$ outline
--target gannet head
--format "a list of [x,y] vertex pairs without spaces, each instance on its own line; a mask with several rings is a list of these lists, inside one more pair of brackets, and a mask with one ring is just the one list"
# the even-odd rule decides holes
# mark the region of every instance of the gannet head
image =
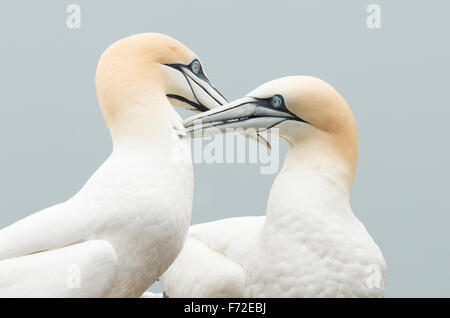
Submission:
[[[280,137],[286,139],[291,146],[305,143],[316,144],[317,152],[326,151],[337,159],[341,159],[349,169],[350,183],[352,183],[356,166],[358,147],[358,140],[356,124],[350,108],[340,94],[332,87],[322,80],[307,76],[290,76],[268,82],[260,86],[244,97],[219,108],[189,118],[182,123],[189,129],[189,134],[195,136],[213,134],[224,132],[229,128],[235,128],[254,129],[259,132],[266,130],[271,131],[277,127]],[[199,121],[202,125],[196,125]]]
[[[113,134],[119,130],[126,130],[130,133],[135,127],[155,125],[155,121],[149,122],[152,118],[160,120],[173,110],[163,109],[167,105],[173,105],[196,111],[203,111],[214,108],[226,103],[225,99],[214,87],[207,78],[199,58],[189,49],[181,43],[166,35],[154,33],[144,33],[135,35],[119,40],[106,49],[98,62],[96,77],[96,85],[99,102],[107,124]],[[146,121],[140,125],[139,120]]]

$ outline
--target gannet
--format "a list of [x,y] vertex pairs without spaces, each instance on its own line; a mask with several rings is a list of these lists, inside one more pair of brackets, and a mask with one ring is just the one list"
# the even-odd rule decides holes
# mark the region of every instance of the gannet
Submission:
[[[232,128],[253,128],[259,131],[278,129],[279,135],[289,144],[289,150],[284,164],[271,189],[265,216],[232,218],[191,226],[184,248],[178,257],[161,279],[168,297],[379,297],[384,296],[385,262],[380,250],[363,225],[353,213],[350,206],[349,199],[356,168],[358,145],[357,127],[351,111],[346,102],[336,90],[320,79],[304,76],[291,76],[272,81],[262,85],[243,98],[224,106],[192,117],[184,122],[194,137],[199,131],[204,135],[212,134]],[[201,125],[195,125],[200,119]]]
[[225,104],[226,100],[210,83],[204,72],[198,57],[181,43],[165,35],[150,33],[130,36],[111,45],[102,55],[97,66],[96,87],[100,106],[113,140],[113,150],[110,156],[93,175],[77,194],[67,201],[38,212],[0,230],[0,297],[138,297],[165,271],[181,250],[190,223],[193,195],[193,172],[189,143],[180,139],[183,129],[182,120],[171,105],[202,111]]

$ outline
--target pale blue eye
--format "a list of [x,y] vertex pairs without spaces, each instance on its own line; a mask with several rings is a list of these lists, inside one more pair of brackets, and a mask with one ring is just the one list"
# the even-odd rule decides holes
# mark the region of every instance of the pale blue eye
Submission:
[[270,100],[270,105],[275,108],[277,108],[281,107],[282,103],[283,103],[282,99],[278,96],[273,96]]
[[195,60],[195,61],[191,63],[191,69],[194,74],[198,74],[199,73],[201,69],[201,65],[200,65],[199,61]]

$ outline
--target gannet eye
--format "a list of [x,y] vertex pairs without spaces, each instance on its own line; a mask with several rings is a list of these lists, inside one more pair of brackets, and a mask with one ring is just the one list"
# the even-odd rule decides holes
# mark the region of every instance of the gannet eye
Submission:
[[281,97],[279,96],[274,96],[270,98],[270,105],[275,108],[280,108],[283,103],[283,101]]
[[196,60],[191,63],[191,69],[194,74],[198,74],[201,70],[201,65],[199,61]]

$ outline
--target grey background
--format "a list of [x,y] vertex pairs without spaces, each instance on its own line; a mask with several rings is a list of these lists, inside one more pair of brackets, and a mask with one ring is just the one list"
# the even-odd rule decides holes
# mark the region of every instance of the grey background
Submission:
[[[96,100],[94,78],[97,59],[108,45],[125,36],[142,32],[163,32],[176,38],[199,54],[210,78],[228,99],[239,98],[263,82],[287,75],[306,74],[323,78],[337,88],[350,104],[358,123],[360,138],[360,153],[356,179],[352,195],[352,207],[381,248],[388,264],[387,296],[450,296],[449,224],[450,220],[448,122],[450,114],[449,93],[449,50],[450,7],[446,1],[270,1],[75,1],[82,7],[82,25],[80,30],[66,28],[66,7],[73,1],[3,1],[0,12],[0,228],[36,211],[67,199],[80,188],[111,151],[111,141]],[[232,216],[264,214],[268,194],[275,175],[261,175],[257,164],[197,164],[195,168],[195,201],[193,215],[194,223]],[[366,6],[376,2],[382,7],[382,28],[377,30],[366,28]],[[191,114],[184,110],[183,117]],[[287,149],[283,144],[282,156]]]

